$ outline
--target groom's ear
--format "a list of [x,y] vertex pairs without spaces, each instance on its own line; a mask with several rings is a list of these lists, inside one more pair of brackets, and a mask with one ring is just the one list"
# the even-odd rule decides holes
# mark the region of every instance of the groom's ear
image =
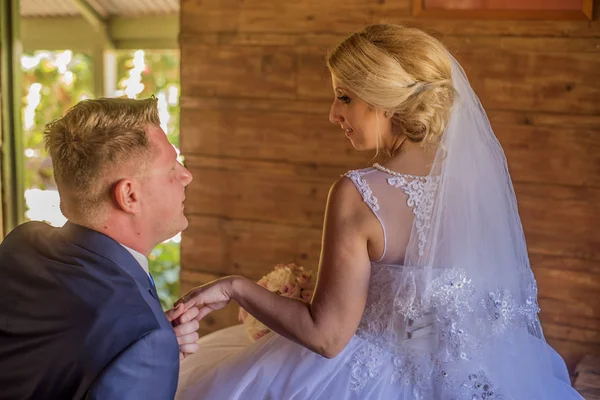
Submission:
[[127,213],[136,215],[141,212],[141,207],[139,199],[140,193],[140,187],[137,181],[129,179],[120,179],[113,187],[113,191],[112,195],[117,207],[118,208]]

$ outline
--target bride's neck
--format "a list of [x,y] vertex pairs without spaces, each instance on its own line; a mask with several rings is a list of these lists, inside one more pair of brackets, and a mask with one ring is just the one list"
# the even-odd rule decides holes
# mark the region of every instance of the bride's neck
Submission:
[[381,162],[389,168],[399,172],[417,175],[428,175],[435,158],[437,148],[432,146],[426,147],[419,143],[415,143],[403,137],[397,140],[387,153],[387,158]]

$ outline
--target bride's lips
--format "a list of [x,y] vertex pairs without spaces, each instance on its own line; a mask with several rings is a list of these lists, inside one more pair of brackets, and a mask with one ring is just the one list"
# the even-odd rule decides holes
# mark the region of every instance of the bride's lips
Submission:
[[350,137],[353,133],[353,129],[351,128],[343,128],[345,133],[346,137]]

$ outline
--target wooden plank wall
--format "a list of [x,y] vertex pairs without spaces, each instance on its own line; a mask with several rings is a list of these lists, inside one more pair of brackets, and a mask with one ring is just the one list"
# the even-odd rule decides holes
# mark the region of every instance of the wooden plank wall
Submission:
[[[391,22],[420,27],[442,39],[464,67],[489,114],[492,124],[506,151],[515,185],[533,266],[540,286],[541,315],[548,340],[565,357],[571,369],[584,354],[600,354],[600,127],[600,0],[595,0],[596,16],[594,21],[481,21],[421,20],[411,17],[411,0],[301,0],[290,2],[267,0],[182,0],[180,41],[182,62],[181,135],[182,151],[195,178],[189,189],[186,208],[191,223],[182,240],[182,291],[226,274],[241,274],[258,279],[278,262],[295,262],[314,268],[318,260],[323,212],[329,185],[344,171],[365,166],[371,156],[354,152],[338,127],[328,123],[328,110],[333,97],[324,63],[325,51],[347,34],[370,22]],[[201,332],[205,333],[236,323],[236,306],[232,306],[203,320]]]

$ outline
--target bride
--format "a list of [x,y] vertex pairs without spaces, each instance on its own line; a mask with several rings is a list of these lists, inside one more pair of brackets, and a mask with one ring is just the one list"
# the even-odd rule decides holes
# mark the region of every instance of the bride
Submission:
[[349,172],[332,185],[327,204],[317,285],[311,303],[276,295],[240,275],[223,278],[192,290],[179,301],[200,308],[199,319],[233,300],[274,331],[251,344],[242,326],[232,327],[202,338],[200,351],[182,362],[178,398],[192,399],[582,399],[571,386],[563,360],[545,341],[538,318],[537,287],[530,266],[523,232],[504,154],[487,118],[460,65],[437,40],[419,30],[393,25],[371,25],[345,39],[328,55],[327,64],[332,75],[334,98],[329,117],[332,123],[338,124],[357,150],[384,152],[389,156],[384,164]]

